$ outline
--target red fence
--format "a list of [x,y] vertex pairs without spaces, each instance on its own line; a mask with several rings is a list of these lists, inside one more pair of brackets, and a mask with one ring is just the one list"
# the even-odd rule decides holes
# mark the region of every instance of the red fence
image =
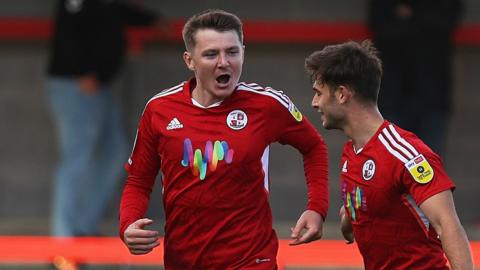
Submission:
[[[370,34],[366,25],[360,22],[334,22],[312,21],[258,20],[244,20],[245,39],[248,44],[256,43],[305,44],[327,43],[340,42],[350,40],[361,40],[369,37]],[[49,18],[0,18],[0,40],[20,40],[24,41],[47,40],[52,36],[52,20]],[[162,32],[159,28],[138,29],[132,28],[129,32],[129,40],[131,50],[136,51],[141,50],[145,42],[153,41],[172,42],[182,42],[181,31],[184,21],[183,19],[176,19],[168,22],[162,29],[168,30]],[[480,46],[480,23],[463,24],[456,33],[453,41],[458,45],[469,46]]]
[[[151,254],[138,256],[130,255],[128,251],[119,238],[113,237],[54,238],[50,237],[22,236],[0,236],[0,264],[48,264],[53,263],[60,265],[70,262],[81,264],[138,265],[163,265],[163,245],[158,246]],[[288,246],[289,240],[280,240],[279,252],[277,260],[280,270],[286,267],[309,268],[320,268],[324,267],[335,268],[363,268],[362,260],[356,245],[346,245],[342,240],[322,240],[299,246]],[[480,242],[471,242],[476,268],[480,268]]]

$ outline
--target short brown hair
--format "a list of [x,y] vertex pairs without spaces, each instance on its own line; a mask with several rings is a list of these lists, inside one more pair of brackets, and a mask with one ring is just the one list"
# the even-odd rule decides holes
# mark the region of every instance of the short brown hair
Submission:
[[359,95],[362,100],[369,102],[377,102],[380,87],[382,72],[382,64],[377,51],[370,40],[365,40],[360,44],[356,42],[352,41],[335,45],[327,46],[320,51],[316,51],[306,58],[305,63],[305,67],[312,80],[327,85],[332,92],[341,85],[346,85]]
[[231,13],[218,9],[209,9],[202,12],[196,14],[189,18],[185,24],[183,28],[182,34],[186,49],[189,50],[196,46],[195,36],[196,32],[201,29],[212,29],[220,32],[224,32],[234,30],[238,35],[240,42],[243,43],[243,34],[242,23],[240,19],[235,15]]

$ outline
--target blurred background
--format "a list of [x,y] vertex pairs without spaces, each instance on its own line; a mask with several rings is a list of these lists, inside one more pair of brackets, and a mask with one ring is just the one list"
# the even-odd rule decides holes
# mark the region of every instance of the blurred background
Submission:
[[[339,186],[339,162],[342,146],[346,138],[337,131],[327,131],[322,128],[318,116],[310,106],[312,94],[310,81],[304,70],[304,57],[326,45],[349,40],[361,40],[372,36],[367,23],[368,0],[336,0],[231,1],[211,0],[204,1],[182,0],[171,1],[143,0],[144,5],[149,9],[162,15],[167,29],[150,28],[144,31],[131,32],[127,60],[113,84],[114,96],[120,104],[129,147],[133,144],[137,123],[146,102],[151,97],[162,90],[178,84],[191,76],[181,58],[184,48],[180,35],[181,23],[194,13],[209,8],[220,8],[237,14],[245,23],[246,58],[241,80],[285,91],[295,102],[297,106],[315,125],[326,140],[329,147],[330,177],[330,209],[326,224],[325,239],[339,239],[338,224],[338,210],[341,204]],[[54,122],[49,110],[46,88],[47,69],[55,4],[55,0],[1,0],[0,6],[0,235],[50,235],[50,223],[54,170],[59,158]],[[480,0],[465,0],[460,25],[453,38],[453,58],[452,65],[453,83],[451,99],[452,108],[448,123],[444,163],[447,171],[457,185],[454,195],[458,214],[471,240],[480,240],[480,214],[475,205],[479,204],[480,180],[480,141],[480,90]],[[289,230],[305,207],[306,193],[301,156],[291,147],[274,145],[271,151],[271,203],[276,228],[281,237],[288,237]],[[117,236],[117,219],[120,194],[124,179],[124,174],[118,182],[101,225],[101,235]],[[158,229],[162,231],[163,221],[160,180],[151,198],[149,217],[153,218]]]

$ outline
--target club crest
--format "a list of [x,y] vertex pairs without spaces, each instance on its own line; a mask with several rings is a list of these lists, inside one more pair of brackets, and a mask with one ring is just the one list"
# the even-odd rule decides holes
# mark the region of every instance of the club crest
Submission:
[[241,110],[234,110],[229,113],[227,117],[226,122],[229,127],[234,130],[238,130],[242,129],[247,125],[248,119],[246,113]]
[[375,173],[376,166],[374,161],[372,160],[368,160],[364,163],[362,171],[362,176],[364,180],[368,181],[372,179]]

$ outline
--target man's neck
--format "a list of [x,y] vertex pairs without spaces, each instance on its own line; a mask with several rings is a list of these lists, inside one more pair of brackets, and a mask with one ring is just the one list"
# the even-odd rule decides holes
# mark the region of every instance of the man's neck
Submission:
[[208,94],[208,92],[199,88],[199,87],[198,83],[195,88],[192,90],[191,97],[198,103],[204,107],[207,108],[212,105],[218,103],[222,101],[222,99],[215,98]]
[[381,125],[383,124],[384,120],[377,107],[375,106],[362,106],[355,110],[352,110],[349,116],[344,132],[353,142],[355,149],[360,149],[364,147],[368,142],[375,134]]

